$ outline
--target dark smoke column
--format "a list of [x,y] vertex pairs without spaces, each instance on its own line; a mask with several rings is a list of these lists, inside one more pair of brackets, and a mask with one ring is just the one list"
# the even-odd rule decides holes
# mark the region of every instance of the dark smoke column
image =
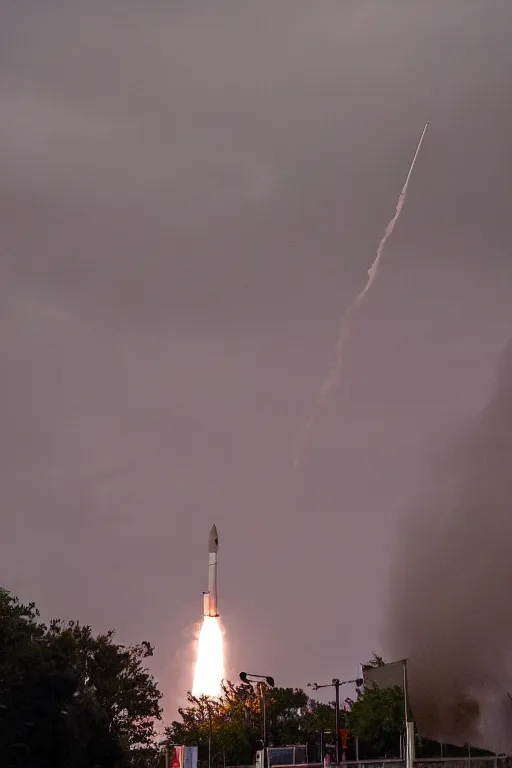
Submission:
[[[397,560],[392,574],[390,603],[385,615],[383,649],[392,657],[407,657],[411,707],[422,735],[457,744],[465,743],[507,752],[512,746],[510,705],[506,698],[507,691],[512,690],[511,650],[512,644],[512,612],[509,607],[512,575],[512,343],[508,343],[500,362],[494,390],[486,406],[462,431],[450,452],[445,450],[434,475],[428,478],[428,486],[421,489],[400,534]],[[502,716],[508,703],[507,722],[501,727]]]
[[218,617],[217,573],[218,536],[217,530],[214,524],[209,535],[208,551],[209,557],[208,584],[208,591],[203,593],[203,617]]

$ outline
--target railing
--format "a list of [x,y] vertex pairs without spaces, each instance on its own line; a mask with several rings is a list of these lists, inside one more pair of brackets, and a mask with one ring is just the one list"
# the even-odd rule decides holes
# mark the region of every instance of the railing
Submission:
[[[414,760],[415,768],[512,768],[512,757],[500,756],[479,757],[469,755],[465,757],[421,758]],[[383,759],[375,760],[346,761],[341,764],[342,768],[404,768],[405,764],[403,760],[397,759]],[[298,764],[293,766],[289,765],[285,766],[273,765],[272,768],[323,768],[323,763],[316,763]],[[331,768],[335,768],[334,764],[331,764]]]
[[423,758],[417,759],[413,762],[417,768],[441,768],[446,765],[447,768],[512,768],[512,758],[504,756],[490,756],[486,757],[478,756],[473,756],[469,755],[466,757],[440,758]]

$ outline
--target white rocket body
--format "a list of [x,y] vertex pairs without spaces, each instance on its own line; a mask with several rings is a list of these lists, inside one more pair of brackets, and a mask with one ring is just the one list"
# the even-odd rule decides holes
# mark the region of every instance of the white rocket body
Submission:
[[209,558],[208,581],[208,591],[203,594],[203,617],[218,617],[217,575],[218,534],[215,524],[210,531],[208,552]]

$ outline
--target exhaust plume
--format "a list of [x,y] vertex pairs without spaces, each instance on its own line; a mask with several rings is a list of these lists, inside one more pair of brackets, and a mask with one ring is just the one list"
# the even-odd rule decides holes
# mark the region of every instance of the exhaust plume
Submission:
[[308,445],[311,432],[316,424],[317,418],[316,413],[318,409],[324,406],[332,392],[339,386],[342,371],[343,353],[346,340],[350,332],[352,316],[363,301],[376,279],[386,243],[391,235],[404,207],[409,183],[428,126],[428,122],[424,127],[396,206],[395,214],[388,224],[379,246],[374,260],[368,271],[368,278],[365,286],[356,297],[343,316],[341,321],[336,352],[336,363],[322,385],[315,402],[310,416],[300,428],[293,452],[293,468],[292,473],[296,474],[300,467],[303,455]]
[[510,601],[512,577],[512,339],[507,346],[500,362],[495,390],[487,405],[456,445],[442,471],[436,471],[435,489],[408,522],[399,542],[398,561],[392,575],[390,602],[385,621],[383,644],[391,658],[408,657],[411,705],[422,734],[447,742],[508,749],[512,744],[503,744],[503,712],[512,723],[512,704],[506,700],[507,683],[511,678],[512,616]]
[[204,616],[203,623],[199,634],[197,659],[192,692],[194,696],[200,696],[217,697],[221,695],[224,676],[224,654],[222,630],[218,616]]

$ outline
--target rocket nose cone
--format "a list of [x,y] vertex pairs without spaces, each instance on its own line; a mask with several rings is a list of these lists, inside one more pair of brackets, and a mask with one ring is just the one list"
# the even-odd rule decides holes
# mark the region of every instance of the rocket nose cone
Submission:
[[218,535],[217,530],[214,524],[209,535],[209,553],[216,553],[218,550]]

